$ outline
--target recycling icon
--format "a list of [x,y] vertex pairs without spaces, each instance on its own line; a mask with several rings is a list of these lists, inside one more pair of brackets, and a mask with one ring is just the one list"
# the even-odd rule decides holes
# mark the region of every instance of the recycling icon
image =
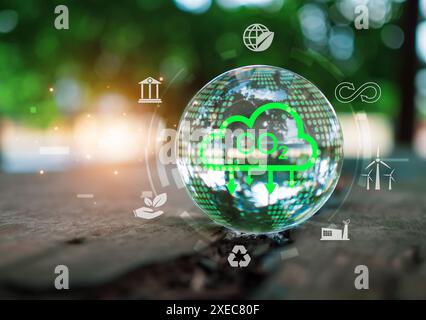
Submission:
[[[246,267],[250,264],[251,258],[246,249],[243,245],[235,245],[232,250],[228,257],[228,261],[231,267]],[[236,254],[243,254],[243,260],[239,261],[236,260]]]

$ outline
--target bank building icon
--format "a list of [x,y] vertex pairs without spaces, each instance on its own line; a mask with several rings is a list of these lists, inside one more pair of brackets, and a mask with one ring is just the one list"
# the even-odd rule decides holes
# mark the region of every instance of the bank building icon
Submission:
[[149,77],[145,79],[139,82],[139,83],[141,87],[141,95],[139,101],[138,99],[138,103],[161,103],[162,101],[159,96],[159,86],[161,82],[151,77]]

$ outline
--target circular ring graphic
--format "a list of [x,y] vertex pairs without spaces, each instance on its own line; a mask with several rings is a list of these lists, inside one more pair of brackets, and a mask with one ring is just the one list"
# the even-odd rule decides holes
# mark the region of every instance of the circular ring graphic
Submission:
[[[339,201],[338,205],[330,215],[328,221],[331,221],[339,212],[342,207],[346,202],[355,184],[361,163],[366,160],[361,159],[361,155],[368,156],[368,150],[363,150],[363,139],[369,130],[368,118],[365,112],[355,112],[351,103],[345,105],[349,107],[355,121],[356,128],[358,132],[358,138],[359,147],[356,156],[353,176],[347,188],[345,188],[343,197]],[[294,48],[290,57],[297,61],[310,66],[315,62],[322,70],[326,71],[336,80],[340,82],[346,76],[334,64],[320,54],[309,51],[304,51]],[[145,150],[145,163],[148,174],[149,183],[155,195],[157,194],[154,180],[152,174],[156,171],[161,181],[161,187],[171,186],[169,180],[160,178],[164,175],[164,168],[159,167],[158,163],[153,165],[148,153],[148,147]],[[197,243],[210,243],[214,241],[201,233],[197,228],[193,227],[192,219],[184,219],[194,230],[201,237]],[[148,135],[148,141],[152,141],[153,134],[152,130],[160,128],[155,128],[154,121],[157,116],[157,108],[153,113]],[[163,97],[173,83],[185,70],[181,69],[171,80],[163,92]],[[186,218],[191,217],[187,210],[182,210],[181,218]],[[185,187],[175,179],[177,190]],[[173,170],[177,170],[175,162]],[[194,250],[199,246],[196,244]],[[156,154],[156,163],[158,159]],[[246,152],[246,150],[241,150]]]

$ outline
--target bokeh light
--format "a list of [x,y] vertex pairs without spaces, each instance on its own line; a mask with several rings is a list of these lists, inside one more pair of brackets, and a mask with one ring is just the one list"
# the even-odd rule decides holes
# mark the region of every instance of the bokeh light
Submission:
[[337,2],[337,5],[341,14],[349,21],[353,21],[355,17],[355,8],[360,5],[364,5],[367,6],[369,15],[369,26],[372,28],[380,28],[387,22],[391,19],[392,11],[392,0],[376,0],[372,1],[356,0],[343,0]]
[[0,33],[8,33],[14,30],[18,23],[18,14],[16,11],[12,10],[2,10],[4,11],[0,11]]
[[82,90],[78,82],[72,78],[61,78],[56,82],[55,86],[56,90],[54,92],[55,101],[59,108],[66,113],[71,113],[80,110],[82,101]]
[[419,0],[420,11],[422,16],[425,18],[426,18],[426,0]]
[[416,75],[416,79],[415,80],[417,93],[425,97],[426,97],[426,68],[422,68],[424,69],[419,70]]
[[229,10],[231,10],[236,9],[242,7],[253,7],[262,8],[266,10],[267,11],[277,11],[281,9],[284,3],[284,0],[217,0],[218,5],[223,8]]
[[422,21],[417,27],[416,36],[416,48],[418,56],[425,64],[426,62],[426,21]]
[[199,14],[206,12],[210,7],[212,3],[212,0],[174,0],[177,7],[182,10],[188,12],[192,13]]
[[327,41],[327,37],[328,27],[326,21],[326,14],[324,10],[318,6],[314,4],[307,4],[300,9],[298,14],[302,29],[303,34],[308,40],[320,45],[326,45]]
[[395,25],[387,25],[382,28],[381,33],[381,37],[384,44],[388,47],[392,49],[398,49],[403,45],[404,41],[404,33],[402,29],[399,26]]
[[334,26],[331,30],[329,41],[329,48],[331,53],[333,57],[339,60],[348,60],[352,56],[354,49],[354,34],[352,29],[348,27],[342,26]]

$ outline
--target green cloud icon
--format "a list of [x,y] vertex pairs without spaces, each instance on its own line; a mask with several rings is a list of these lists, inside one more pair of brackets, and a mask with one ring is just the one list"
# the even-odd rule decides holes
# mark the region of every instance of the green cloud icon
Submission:
[[[268,182],[267,189],[271,194],[275,187],[273,183],[273,171],[289,171],[290,175],[289,185],[294,186],[294,172],[306,170],[312,167],[315,163],[318,157],[318,146],[315,140],[308,134],[304,130],[303,122],[296,110],[290,106],[276,102],[266,104],[255,110],[249,118],[239,115],[232,116],[224,120],[219,129],[205,136],[200,143],[199,154],[202,166],[210,170],[227,171],[230,173],[230,183],[228,183],[228,188],[232,194],[235,190],[236,186],[233,180],[233,174],[237,171],[268,171]],[[232,123],[239,122],[243,123],[249,128],[253,128],[254,124],[259,116],[266,110],[277,110],[281,110],[290,114],[295,121],[297,126],[298,138],[305,141],[311,146],[312,152],[308,160],[304,163],[295,165],[295,164],[234,164],[218,164],[210,161],[206,155],[206,150],[213,140],[220,139],[224,139],[227,127]]]

